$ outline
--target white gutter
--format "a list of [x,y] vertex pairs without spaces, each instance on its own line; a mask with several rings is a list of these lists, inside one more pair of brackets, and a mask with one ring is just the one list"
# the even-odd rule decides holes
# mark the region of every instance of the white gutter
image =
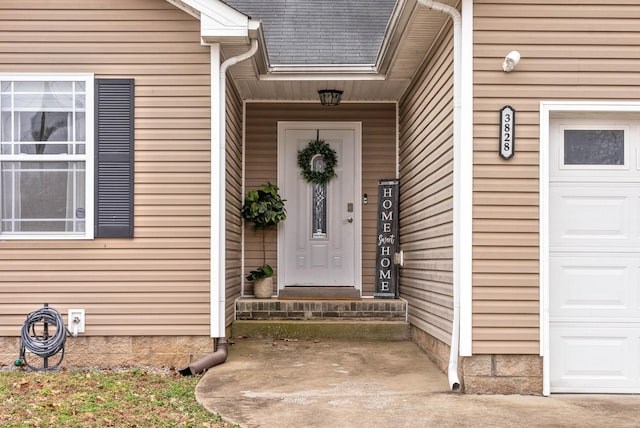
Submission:
[[[457,9],[449,5],[429,0],[416,0],[425,7],[450,15],[453,21],[453,68],[454,90],[453,100],[454,106],[453,131],[454,161],[454,202],[453,213],[454,217],[453,246],[453,316],[448,374],[450,388],[454,391],[460,391],[460,383],[458,375],[458,368],[460,337],[460,297],[462,269],[470,269],[471,259],[467,260],[467,255],[465,249],[465,238],[461,232],[463,224],[461,221],[471,218],[471,214],[465,210],[467,202],[463,193],[464,187],[461,176],[467,166],[462,163],[462,155],[470,149],[461,147],[461,132],[462,128],[461,117],[461,87],[462,81],[461,77],[462,17]],[[467,237],[468,242],[471,237]]]
[[[226,60],[218,67],[220,55],[220,46],[217,42],[211,45],[211,71],[212,129],[211,166],[211,222],[210,226],[211,244],[210,276],[211,288],[211,302],[212,314],[211,333],[212,337],[224,338],[226,326],[225,318],[226,312],[226,257],[225,253],[226,245],[226,133],[226,72],[228,68],[253,56],[258,51],[258,39],[252,39],[250,49],[244,53]],[[216,124],[218,129],[218,139],[213,138]],[[218,108],[213,108],[216,98],[218,102]],[[217,240],[217,245],[213,244]]]

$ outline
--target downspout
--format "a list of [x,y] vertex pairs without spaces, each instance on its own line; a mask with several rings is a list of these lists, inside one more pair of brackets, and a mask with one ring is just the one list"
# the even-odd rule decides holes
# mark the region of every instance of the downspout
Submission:
[[[217,97],[212,96],[212,107],[214,98],[218,98],[219,104],[218,120],[219,136],[217,147],[212,146],[211,161],[211,191],[213,203],[215,192],[217,192],[216,205],[212,203],[211,222],[211,238],[212,246],[211,251],[210,272],[211,284],[217,279],[218,287],[212,290],[212,310],[217,310],[217,319],[212,327],[212,336],[217,337],[216,344],[216,351],[178,372],[185,376],[200,373],[211,367],[225,362],[227,357],[226,327],[225,323],[226,303],[226,259],[225,255],[226,245],[226,217],[225,213],[226,205],[226,74],[228,68],[253,56],[258,51],[258,39],[252,39],[250,49],[244,53],[228,59],[221,64],[218,70],[212,70],[212,77],[215,77],[215,72],[219,74]],[[219,58],[220,52],[220,45],[216,43],[211,45],[212,57]],[[216,190],[214,178],[214,164],[218,169],[218,185]],[[214,234],[217,230],[218,248],[213,249]],[[214,155],[215,148],[219,149],[217,159]],[[212,88],[212,95],[215,95],[216,88]]]
[[[462,19],[460,12],[455,8],[449,5],[429,0],[416,0],[427,8],[448,14],[453,19],[453,73],[454,87],[453,102],[454,106],[453,129],[454,163],[454,195],[459,195],[460,184],[456,178],[455,170],[457,160],[460,159],[461,147],[461,87],[462,81],[461,77]],[[458,369],[460,334],[460,273],[461,261],[458,253],[460,246],[461,238],[454,225],[453,298],[453,316],[448,373],[449,384],[452,391],[460,391],[460,381],[458,375]],[[460,210],[460,201],[454,200],[454,221],[459,218]]]
[[218,182],[219,206],[218,245],[219,245],[218,256],[218,279],[219,295],[218,315],[219,319],[217,337],[221,338],[225,338],[226,289],[226,259],[225,255],[226,249],[226,151],[226,72],[228,68],[252,57],[258,51],[258,39],[251,39],[251,46],[248,51],[234,57],[230,57],[221,64],[219,72],[219,140],[219,178]]

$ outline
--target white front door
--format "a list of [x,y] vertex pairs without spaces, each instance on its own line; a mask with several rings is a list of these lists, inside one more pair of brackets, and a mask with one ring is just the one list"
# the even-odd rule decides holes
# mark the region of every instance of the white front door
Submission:
[[[287,219],[279,229],[279,289],[288,286],[354,286],[360,289],[360,223],[359,186],[360,178],[359,155],[361,128],[360,123],[320,123],[280,122],[279,127],[279,183],[281,194],[286,201]],[[304,179],[297,163],[298,152],[305,149],[310,141],[315,140],[318,136],[335,150],[337,157],[336,176],[325,186],[315,186]]]
[[551,125],[549,182],[550,202],[550,243],[549,247],[550,283],[549,287],[550,377],[551,392],[640,393],[640,120],[558,120]]

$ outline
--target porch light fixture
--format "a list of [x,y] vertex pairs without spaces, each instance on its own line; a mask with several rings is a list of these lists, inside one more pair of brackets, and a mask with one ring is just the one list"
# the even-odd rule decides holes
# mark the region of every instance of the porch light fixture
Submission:
[[326,106],[337,106],[340,104],[341,98],[343,91],[335,89],[326,89],[322,90],[319,90],[318,93],[321,105]]
[[514,70],[516,66],[519,62],[521,57],[520,53],[517,51],[512,51],[507,54],[502,64],[502,68],[504,72],[510,72]]

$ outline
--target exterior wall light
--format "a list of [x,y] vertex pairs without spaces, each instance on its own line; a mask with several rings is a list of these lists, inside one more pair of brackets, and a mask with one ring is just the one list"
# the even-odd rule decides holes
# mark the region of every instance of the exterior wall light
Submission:
[[505,58],[503,64],[502,62],[502,67],[504,72],[509,72],[513,71],[520,60],[521,56],[519,52],[514,50],[514,51],[509,52]]
[[320,101],[323,106],[337,106],[340,104],[341,98],[343,91],[334,89],[326,89],[322,90],[319,90],[318,93]]

